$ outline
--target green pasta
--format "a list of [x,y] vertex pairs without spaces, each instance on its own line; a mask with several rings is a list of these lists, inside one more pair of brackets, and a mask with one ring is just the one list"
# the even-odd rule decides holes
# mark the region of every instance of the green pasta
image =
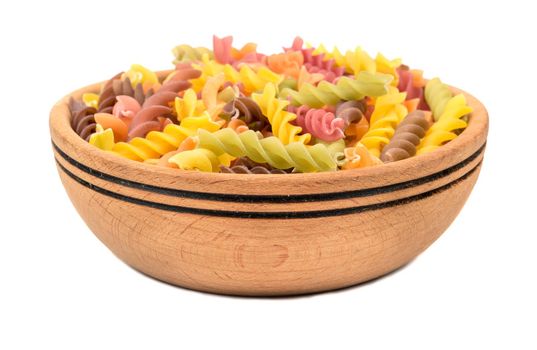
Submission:
[[213,58],[213,51],[203,47],[193,47],[189,45],[183,44],[174,47],[172,51],[175,57],[173,63],[176,64],[187,62],[199,61],[205,53],[209,58]]
[[426,84],[424,93],[425,99],[431,110],[433,114],[434,120],[437,121],[443,113],[448,102],[453,96],[453,94],[447,85],[441,82],[440,78],[434,78]]
[[[278,138],[274,137],[260,138],[258,133],[251,130],[238,134],[229,128],[226,128],[212,133],[202,129],[198,130],[197,136],[199,139],[198,147],[211,151],[218,156],[226,153],[234,157],[247,157],[255,162],[262,163],[267,163],[271,166],[278,169],[285,169],[294,168],[300,172],[336,171],[337,167],[336,159],[339,155],[321,143],[310,146],[307,146],[299,142],[294,142],[284,145]],[[340,151],[336,146],[336,151]]]
[[322,81],[316,86],[309,84],[305,84],[297,91],[287,88],[283,89],[279,96],[282,98],[291,98],[292,105],[306,105],[315,108],[319,108],[328,105],[335,105],[341,101],[360,100],[367,96],[377,97],[387,93],[387,86],[394,78],[390,75],[364,71],[359,73],[355,80],[348,77],[341,77],[335,85],[326,81]]

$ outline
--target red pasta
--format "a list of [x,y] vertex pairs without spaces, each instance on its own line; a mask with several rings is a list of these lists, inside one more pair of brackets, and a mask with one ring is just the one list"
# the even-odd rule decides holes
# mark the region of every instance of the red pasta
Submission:
[[341,118],[337,118],[334,114],[323,109],[316,109],[305,106],[301,106],[296,109],[297,118],[294,122],[304,130],[301,131],[306,132],[319,139],[324,141],[331,142],[336,141],[345,137],[344,130],[346,126],[345,120]]
[[303,48],[303,41],[300,37],[296,37],[291,47],[285,49],[286,52],[293,51],[298,51],[302,53],[303,57],[304,67],[311,73],[323,74],[323,79],[331,83],[335,82],[337,78],[343,75],[345,71],[345,67],[336,67],[334,59],[325,60],[325,54],[313,55],[314,48]]
[[409,100],[415,99],[419,99],[419,102],[416,109],[425,110],[430,110],[425,100],[424,93],[424,88],[425,84],[421,75],[421,71],[413,70],[409,70],[408,66],[402,66],[397,69],[398,77],[399,75],[398,90],[407,93],[406,99]]

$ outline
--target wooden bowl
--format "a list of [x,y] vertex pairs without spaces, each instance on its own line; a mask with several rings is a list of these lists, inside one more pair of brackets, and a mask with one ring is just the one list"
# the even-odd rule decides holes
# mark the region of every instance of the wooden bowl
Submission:
[[240,295],[286,295],[319,292],[354,285],[386,274],[408,263],[424,250],[442,234],[461,210],[477,179],[483,158],[488,128],[488,117],[484,105],[465,92],[469,105],[474,109],[466,130],[453,141],[433,152],[405,160],[376,167],[327,173],[272,175],[224,174],[176,170],[143,164],[108,154],[85,142],[72,130],[67,102],[70,95],[79,100],[83,92],[98,92],[100,83],[72,92],[53,107],[50,117],[50,128],[55,159],[62,182],[74,206],[92,231],[113,253],[133,268],[162,281],[192,289],[216,293]]

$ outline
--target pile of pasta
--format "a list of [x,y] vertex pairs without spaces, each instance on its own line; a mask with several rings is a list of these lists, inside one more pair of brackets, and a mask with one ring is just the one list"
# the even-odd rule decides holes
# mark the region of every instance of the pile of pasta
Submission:
[[129,70],[119,73],[103,85],[99,93],[85,93],[80,100],[70,99],[72,127],[78,135],[100,149],[125,158],[157,166],[199,171],[252,174],[282,174],[296,172],[319,172],[354,169],[398,161],[432,151],[457,137],[465,129],[471,109],[462,94],[454,95],[450,89],[437,78],[425,82],[420,70],[411,69],[398,59],[391,60],[379,53],[374,58],[359,47],[345,52],[320,46],[305,45],[301,38],[296,38],[290,47],[271,55],[259,53],[255,44],[249,43],[240,48],[232,47],[232,37],[219,38],[214,36],[212,49],[179,44],[173,51],[175,69],[163,76],[135,63]]

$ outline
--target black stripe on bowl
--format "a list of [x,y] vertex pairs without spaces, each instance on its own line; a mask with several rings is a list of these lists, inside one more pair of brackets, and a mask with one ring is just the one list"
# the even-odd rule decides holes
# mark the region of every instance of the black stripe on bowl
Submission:
[[[374,196],[380,194],[393,192],[421,185],[438,180],[460,170],[482,154],[485,148],[486,143],[481,146],[477,151],[463,161],[436,173],[419,178],[407,181],[375,188],[328,193],[281,195],[250,195],[222,193],[210,193],[166,188],[142,183],[124,179],[101,172],[78,162],[63,151],[52,141],[53,147],[60,156],[67,162],[80,170],[98,178],[124,186],[165,195],[194,199],[228,202],[257,203],[277,203],[306,202],[327,201],[360,197]],[[286,176],[284,175],[273,175],[276,176]]]
[[468,172],[451,182],[435,189],[419,194],[395,200],[379,203],[367,205],[337,209],[308,211],[286,212],[254,212],[232,211],[208,209],[171,205],[149,201],[120,194],[92,184],[78,177],[63,166],[60,162],[56,160],[57,164],[64,173],[80,184],[96,192],[116,199],[135,204],[168,211],[209,216],[240,218],[263,219],[298,219],[315,218],[345,215],[383,209],[406,204],[424,199],[440,193],[465,180],[478,169],[482,162],[480,162]]

